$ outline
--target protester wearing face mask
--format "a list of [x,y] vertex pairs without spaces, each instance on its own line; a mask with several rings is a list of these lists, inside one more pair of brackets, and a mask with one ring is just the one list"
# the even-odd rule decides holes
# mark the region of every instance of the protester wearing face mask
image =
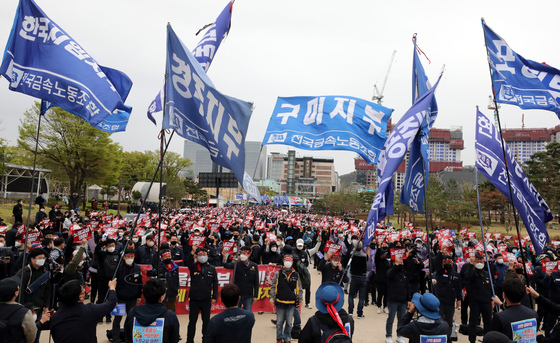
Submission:
[[473,263],[466,265],[462,268],[466,268],[465,275],[466,289],[469,296],[469,305],[470,309],[469,318],[469,343],[475,343],[476,339],[476,333],[480,315],[482,315],[483,327],[486,334],[490,324],[492,313],[492,289],[490,277],[486,267],[484,255],[477,252]]
[[375,280],[375,284],[377,291],[377,299],[376,303],[377,307],[377,314],[381,314],[382,310],[386,313],[390,312],[387,307],[387,272],[390,268],[390,264],[388,260],[388,244],[385,242],[381,244],[381,248],[376,250],[375,261],[376,274]]
[[208,259],[208,252],[193,244],[192,253],[186,256],[186,264],[190,271],[191,281],[191,286],[189,296],[189,323],[187,333],[187,343],[193,343],[195,338],[196,326],[199,313],[201,313],[202,323],[202,332],[203,342],[206,334],[208,325],[210,318],[210,313],[212,305],[216,303],[218,295],[218,286],[217,273],[215,267],[207,263]]
[[330,282],[334,282],[340,284],[340,281],[346,282],[350,281],[348,275],[344,273],[344,269],[342,265],[340,256],[336,256],[330,251],[325,254],[324,259],[321,260],[317,268],[321,273],[321,283]]
[[[95,247],[95,254],[98,260],[97,278],[98,282],[98,297],[97,304],[103,303],[108,290],[108,283],[113,277],[120,257],[118,252],[116,250],[116,243],[114,239],[110,238],[102,238]],[[110,315],[105,318],[107,323],[111,323],[111,318]]]
[[291,337],[294,312],[301,302],[303,293],[300,284],[299,274],[292,268],[293,262],[293,257],[287,254],[283,260],[283,268],[275,273],[270,291],[270,303],[276,306],[276,335],[277,343],[286,342],[291,342]]
[[26,266],[17,272],[16,276],[22,279],[23,290],[20,294],[18,301],[23,304],[27,303],[31,303],[40,309],[39,313],[41,313],[44,308],[49,308],[51,303],[52,291],[52,286],[50,280],[47,281],[40,285],[39,288],[30,294],[25,290],[45,273],[47,272],[45,266],[47,255],[40,245],[33,246],[28,256],[30,263]]
[[157,251],[157,247],[155,246],[154,241],[152,235],[148,235],[146,238],[146,242],[145,245],[141,245],[138,249],[138,251],[136,263],[141,264],[145,264],[154,266],[158,264],[159,258]]
[[171,256],[172,260],[178,265],[183,267],[184,256],[183,249],[179,244],[178,238],[175,234],[170,237],[170,243],[169,241]]
[[258,265],[250,260],[251,252],[251,248],[245,247],[240,250],[239,257],[239,261],[235,262],[224,263],[224,267],[228,269],[235,269],[234,284],[238,286],[240,290],[240,299],[237,307],[252,311],[252,304],[257,301],[259,293],[259,274]]
[[265,250],[263,251],[262,262],[264,264],[281,265],[282,263],[282,256],[280,255],[277,243],[273,241],[271,243],[268,239],[265,239]]
[[[300,238],[296,240],[296,249],[294,249],[294,253],[301,263],[308,269],[309,269],[310,260],[313,255],[317,252],[320,246],[320,240],[318,240],[316,244],[313,248],[309,249],[304,245],[304,240]],[[310,304],[311,296],[310,284],[305,289],[305,308],[313,308]]]
[[6,248],[6,242],[5,237],[4,235],[0,235],[0,280],[11,276],[10,272],[10,268],[13,258],[11,250],[8,248]]
[[494,258],[495,260],[492,267],[495,269],[495,273],[493,274],[494,280],[493,278],[494,283],[495,293],[503,302],[501,287],[505,277],[507,271],[509,267],[508,263],[504,263],[503,255],[501,253],[497,253]]
[[164,298],[162,302],[165,307],[175,313],[177,297],[179,289],[179,269],[178,264],[173,261],[171,252],[169,249],[165,249],[160,252],[160,265],[158,269],[159,277],[166,280],[167,286],[167,291]]
[[[434,282],[434,293],[440,303],[439,309],[439,313],[444,321],[448,323],[449,328],[453,328],[453,318],[455,311],[455,309],[460,307],[460,302],[462,295],[462,287],[459,273],[456,272],[454,263],[451,257],[447,252],[445,255],[438,253],[434,267],[436,276]],[[440,262],[439,265],[436,263]]]
[[[116,277],[117,281],[116,289],[119,306],[125,306],[126,313],[136,306],[141,299],[142,291],[142,275],[140,266],[134,263],[135,255],[134,250],[128,247],[123,257],[123,260],[119,266]],[[120,343],[120,336],[121,322],[123,316],[115,315],[112,326],[112,333],[113,343]]]

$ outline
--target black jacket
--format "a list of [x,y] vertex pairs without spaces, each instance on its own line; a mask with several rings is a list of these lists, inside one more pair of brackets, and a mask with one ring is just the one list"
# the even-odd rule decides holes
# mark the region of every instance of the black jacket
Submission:
[[420,343],[420,335],[433,336],[447,335],[447,342],[451,341],[450,335],[452,331],[447,322],[443,321],[441,317],[434,321],[427,318],[425,323],[421,320],[416,321],[412,321],[413,314],[407,311],[403,319],[399,324],[397,328],[397,335],[409,338],[409,343]]
[[[116,288],[118,300],[121,301],[132,300],[141,298],[142,292],[142,275],[140,266],[134,263],[129,268],[123,260],[120,266],[117,273],[117,284]],[[137,280],[135,284],[132,283],[133,280]]]
[[538,315],[534,310],[530,309],[523,305],[517,305],[506,308],[506,310],[494,314],[488,331],[496,331],[504,333],[509,339],[513,339],[512,323],[525,320],[535,318],[533,319],[538,320]]
[[159,271],[158,269],[160,279],[165,277],[167,285],[167,290],[166,295],[163,301],[167,302],[175,300],[178,294],[179,288],[179,268],[176,263],[172,262],[172,267],[169,271],[166,266],[160,261]]
[[111,253],[107,251],[102,251],[101,248],[106,245],[106,241],[99,241],[95,249],[95,254],[97,258],[98,264],[97,270],[98,274],[98,279],[103,282],[111,280],[113,276],[117,266],[119,259],[119,254],[116,250]]
[[234,308],[230,308],[212,317],[208,325],[208,329],[205,338],[205,343],[220,343],[224,342],[233,343],[247,343],[251,342],[252,331],[255,321],[254,313],[235,307]]
[[[546,311],[556,316],[560,316],[560,305],[553,302],[543,296],[539,296],[536,300],[537,300],[538,305],[543,307]],[[553,328],[551,334],[546,337],[540,335],[536,338],[538,343],[553,343],[560,342],[560,324],[556,324]]]
[[463,266],[467,268],[465,272],[465,280],[468,296],[469,294],[469,301],[474,301],[487,304],[491,302],[492,294],[492,288],[488,272],[484,269],[479,270],[475,268],[473,264]]
[[189,298],[190,300],[209,301],[213,299],[217,300],[218,294],[218,286],[217,273],[215,267],[207,263],[201,264],[195,261],[190,253],[186,258],[186,264],[189,269],[190,273],[191,284]]
[[[322,343],[322,333],[331,331],[335,332],[341,330],[339,326],[329,314],[316,311],[315,315],[310,318],[309,319],[301,331],[298,343]],[[351,338],[354,332],[354,322],[352,316],[351,318],[343,308],[338,312],[345,327],[351,326],[349,332]]]
[[136,260],[135,262],[139,264],[152,265],[156,265],[159,261],[159,257],[157,253],[157,248],[155,245],[150,248],[145,245],[143,245],[138,248],[138,253],[136,256]]
[[42,284],[35,292],[28,294],[25,289],[44,274],[46,271],[45,267],[40,267],[39,269],[35,269],[31,263],[20,270],[15,274],[22,279],[23,291],[20,292],[22,304],[31,303],[42,309],[51,307],[52,287],[50,280]]
[[[256,263],[249,261],[247,265],[241,261],[236,262],[237,266],[235,269],[235,284],[239,287],[241,296],[249,296],[255,298],[259,298],[259,288],[260,284],[259,275],[258,265]],[[234,263],[230,262],[223,266],[227,269],[234,269]]]
[[406,303],[411,300],[411,290],[408,278],[404,265],[393,265],[387,272],[387,301],[389,302]]
[[337,268],[333,268],[333,267],[330,261],[328,263],[325,259],[321,259],[316,269],[321,272],[322,283],[331,281],[340,284],[340,280],[343,279],[343,282],[348,282],[348,275],[344,271],[344,267],[341,271]]
[[62,305],[58,311],[53,315],[50,321],[50,330],[55,342],[60,343],[72,343],[76,342],[85,343],[96,343],[97,339],[96,334],[97,322],[110,313],[116,305],[117,301],[117,296],[116,291],[110,290],[106,301],[102,304],[82,303],[78,303],[71,306]]
[[453,271],[454,270],[448,271],[444,269],[439,269],[436,273],[436,280],[437,282],[434,288],[434,293],[441,303],[449,305],[453,305],[457,300],[461,300],[462,294],[462,287],[460,277],[458,273]]
[[175,313],[167,309],[163,304],[159,303],[155,304],[151,303],[145,303],[131,309],[126,318],[124,327],[125,337],[125,342],[129,343],[133,342],[133,337],[134,319],[136,319],[141,326],[148,326],[158,318],[164,318],[163,343],[175,343],[179,342],[179,333],[180,325]]

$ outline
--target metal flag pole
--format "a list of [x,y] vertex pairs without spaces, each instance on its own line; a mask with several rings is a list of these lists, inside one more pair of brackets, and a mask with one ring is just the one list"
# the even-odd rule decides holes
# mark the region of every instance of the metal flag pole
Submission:
[[489,262],[486,250],[487,246],[486,245],[486,240],[483,225],[481,211],[480,199],[479,194],[478,171],[479,170],[475,168],[475,181],[476,183],[477,201],[479,218],[482,238],[483,245],[484,249],[484,253],[487,267],[489,275],[490,282],[492,290],[492,295],[495,296],[495,292],[492,273],[491,271]]
[[[526,265],[526,261],[524,249],[525,247],[521,245],[521,237],[519,225],[519,221],[517,217],[517,211],[513,202],[512,193],[513,195],[510,176],[507,156],[506,155],[505,147],[500,120],[498,104],[496,98],[495,87],[493,78],[492,73],[492,68],[490,62],[490,58],[487,43],[486,35],[483,31],[484,39],[487,55],[488,64],[492,88],[492,92],[493,100],[495,108],[495,116],[497,120],[501,143],[507,177],[508,184],[509,190],[510,195],[508,199],[511,203],[518,239],[522,259],[526,285],[530,286],[527,273]],[[485,24],[483,17],[481,21]]]
[[429,215],[427,197],[428,193],[427,191],[426,172],[425,167],[424,158],[422,154],[420,154],[422,161],[423,172],[424,188],[424,202],[423,200],[425,212],[426,226],[427,239],[428,247],[428,261],[429,265],[428,267],[429,271],[428,276],[428,287],[430,292],[432,292],[432,259],[433,253],[431,236],[429,226],[429,222],[428,217]]
[[[237,247],[235,260],[233,272],[232,279],[231,283],[234,283],[235,279],[235,276],[237,268],[237,262],[239,258],[240,239],[241,233],[236,243],[236,247]],[[248,205],[250,198],[248,194],[247,200],[245,206],[244,214],[242,222],[242,232],[244,227],[247,214],[248,214]],[[253,178],[255,175],[257,170],[261,155],[263,147],[262,143],[261,146],[258,158],[255,167],[253,174]],[[259,199],[256,200],[259,201]]]
[[[27,246],[29,230],[29,224],[30,220],[34,189],[36,168],[37,156],[39,142],[41,121],[44,114],[42,111],[43,105],[44,100],[41,100],[41,106],[39,110],[39,114],[37,130],[36,141],[34,155],[34,161],[33,166],[32,177],[31,188],[29,196],[29,203],[28,214],[27,219],[25,224],[25,242],[23,245],[23,252],[22,269],[26,266],[27,254]],[[20,303],[23,292],[23,272],[19,288],[20,290],[18,299]],[[40,189],[40,184],[38,184],[38,189]]]

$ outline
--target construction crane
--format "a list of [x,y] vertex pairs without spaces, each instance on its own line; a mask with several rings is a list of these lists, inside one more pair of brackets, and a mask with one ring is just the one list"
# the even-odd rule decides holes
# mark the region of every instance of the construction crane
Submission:
[[390,59],[390,60],[381,89],[380,90],[377,86],[377,81],[374,87],[374,93],[372,99],[372,100],[377,102],[380,106],[381,104],[383,99],[383,95],[384,91],[390,71],[393,63],[396,52],[396,50],[394,50]]

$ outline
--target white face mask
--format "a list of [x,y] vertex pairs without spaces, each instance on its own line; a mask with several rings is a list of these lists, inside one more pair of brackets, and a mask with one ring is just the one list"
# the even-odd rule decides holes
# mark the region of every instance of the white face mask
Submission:
[[298,250],[302,250],[303,249],[303,245],[298,245],[296,246]]
[[42,266],[44,265],[46,260],[44,259],[36,259],[35,262],[38,266]]
[[270,250],[273,252],[277,252],[277,248],[276,247],[272,247]]
[[5,246],[5,244],[4,243],[0,243],[0,248],[6,247]]
[[132,238],[132,240],[135,244],[136,243],[140,240],[137,238]]
[[358,244],[358,240],[352,240],[352,244],[356,247]]
[[146,241],[146,245],[151,248],[152,246],[153,248],[154,244],[152,241],[148,241],[147,243]]
[[198,256],[197,260],[198,260],[199,263],[206,263],[208,259],[208,256]]
[[484,263],[476,263],[475,266],[475,268],[480,270],[484,268]]
[[111,253],[115,251],[115,247],[111,247],[107,248],[107,251]]
[[498,259],[495,261],[499,264],[503,264],[503,259]]
[[338,237],[342,239],[344,236],[344,234],[338,234]]
[[17,248],[21,247],[21,242],[15,242],[15,247]]
[[125,263],[128,265],[132,265],[134,261],[134,259],[125,259]]
[[289,269],[290,268],[292,267],[292,262],[290,261],[285,261],[284,263],[284,267]]
[[36,321],[37,321],[37,314],[33,314],[33,320]]
[[240,256],[240,260],[244,262],[248,260],[248,256],[246,255],[241,254]]

